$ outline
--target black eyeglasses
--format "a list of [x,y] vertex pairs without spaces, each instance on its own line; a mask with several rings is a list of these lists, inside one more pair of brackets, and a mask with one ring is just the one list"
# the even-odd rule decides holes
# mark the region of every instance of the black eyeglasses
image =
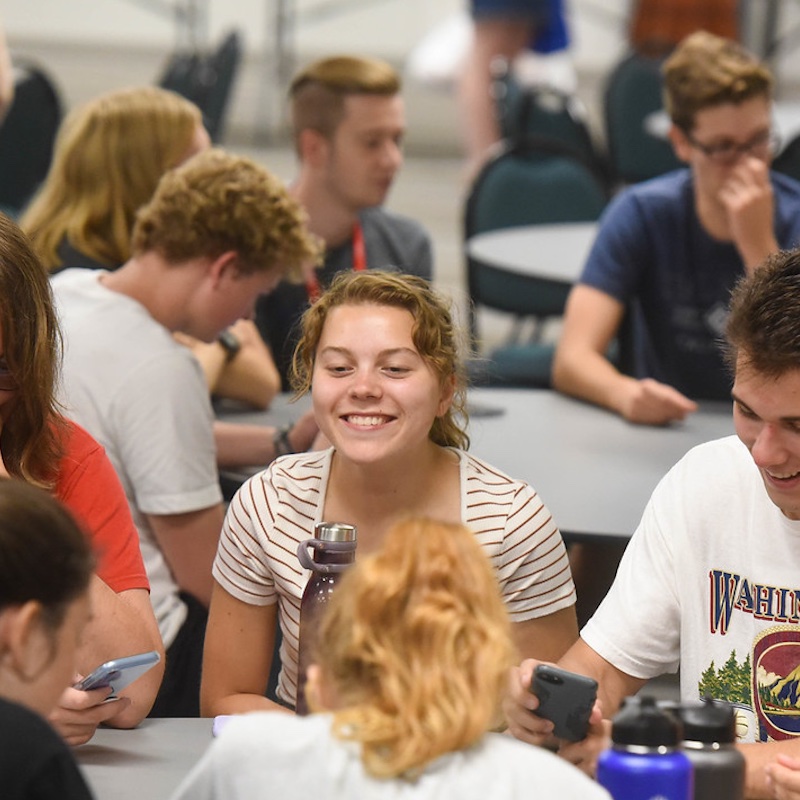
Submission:
[[0,391],[4,391],[6,392],[16,390],[18,387],[15,377],[9,369],[4,360],[0,360]]
[[758,134],[748,141],[741,144],[730,141],[724,141],[717,144],[705,144],[698,141],[687,133],[686,137],[690,144],[714,162],[724,164],[733,162],[743,155],[751,154],[759,158],[765,158],[770,154],[776,152],[780,144],[780,137],[772,131],[765,131]]

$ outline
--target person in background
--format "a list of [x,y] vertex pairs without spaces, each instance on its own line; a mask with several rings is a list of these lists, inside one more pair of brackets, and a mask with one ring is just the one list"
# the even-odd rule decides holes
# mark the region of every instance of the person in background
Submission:
[[[137,210],[150,200],[162,175],[211,145],[198,106],[174,92],[151,86],[121,89],[99,96],[71,112],[59,130],[51,166],[42,186],[22,216],[20,224],[31,237],[45,265],[52,274],[74,267],[115,270],[131,257],[131,235]],[[204,368],[210,392],[240,400],[265,409],[281,386],[275,365],[251,320],[242,320],[208,344],[186,334],[180,335],[181,343],[192,349]]]
[[[609,408],[633,423],[660,425],[683,419],[697,409],[697,399],[728,399],[731,381],[718,346],[724,328],[729,295],[736,280],[757,267],[768,254],[800,244],[800,182],[769,170],[776,143],[772,122],[772,76],[767,67],[736,43],[701,31],[687,37],[663,65],[666,107],[672,121],[669,137],[676,154],[688,167],[628,188],[614,199],[602,217],[599,231],[581,278],[569,297],[553,367],[553,385],[560,391]],[[620,336],[620,369],[609,359],[609,346]]]
[[190,352],[171,336],[181,330],[203,341],[212,341],[224,327],[251,313],[257,294],[270,291],[285,273],[318,256],[317,242],[306,232],[302,210],[279,181],[254,162],[213,149],[202,152],[164,175],[150,201],[138,212],[133,234],[132,257],[116,271],[69,269],[51,279],[66,340],[62,396],[65,406],[105,447],[122,481],[132,511],[152,588],[151,598],[167,653],[165,679],[154,714],[161,716],[196,716],[206,610],[211,594],[211,568],[224,515],[217,467],[268,464],[279,452],[308,449],[318,429],[309,413],[287,433],[265,426],[215,423],[202,371]]
[[271,295],[260,300],[256,308],[256,322],[275,359],[284,389],[288,389],[291,360],[298,338],[301,315],[341,270],[392,269],[432,279],[432,252],[430,238],[419,223],[381,208],[403,163],[402,144],[406,129],[400,77],[392,67],[381,60],[350,56],[340,56],[318,60],[296,74],[289,89],[292,132],[300,170],[289,191],[307,211],[309,230],[321,238],[326,249],[324,262],[316,268],[309,264],[303,282],[283,281]]
[[480,168],[501,138],[501,133],[493,87],[493,62],[499,58],[509,65],[532,45],[537,47],[537,39],[544,38],[565,43],[568,39],[562,0],[470,0],[469,6],[473,24],[473,37],[459,81],[458,96],[463,122],[463,134],[467,157],[467,174],[471,177],[477,174]]
[[[775,253],[739,283],[733,293],[726,328],[726,356],[733,373],[733,419],[736,435],[703,444],[690,451],[659,483],[626,550],[609,593],[572,648],[558,662],[563,667],[598,679],[603,713],[610,718],[624,697],[634,693],[650,678],[680,669],[681,700],[690,703],[707,695],[735,704],[739,747],[746,760],[746,798],[773,798],[766,776],[787,777],[774,763],[779,756],[800,757],[800,715],[795,690],[800,664],[800,615],[797,602],[800,570],[800,429],[800,249]],[[507,708],[512,733],[534,743],[551,728],[531,714],[537,702],[527,689],[534,662],[524,662],[513,682],[513,701]],[[562,747],[563,756],[591,771],[599,751],[608,744],[608,724],[596,719],[590,736],[583,742]]]
[[419,277],[371,270],[341,273],[303,317],[303,333],[294,360],[295,387],[300,395],[310,391],[317,422],[331,449],[283,457],[241,487],[229,507],[214,566],[214,583],[203,663],[201,704],[204,716],[278,707],[264,695],[271,669],[277,624],[283,635],[277,698],[292,707],[303,676],[297,674],[299,604],[310,573],[297,563],[296,550],[319,520],[339,520],[357,526],[359,555],[378,550],[392,524],[412,514],[467,525],[492,560],[512,621],[515,642],[521,654],[557,659],[576,639],[575,595],[561,534],[543,501],[529,485],[509,477],[467,453],[468,439],[464,429],[465,385],[458,350],[459,343],[448,302]]
[[349,569],[331,600],[321,624],[317,663],[309,668],[309,695],[314,714],[305,718],[267,711],[228,721],[226,728],[179,788],[173,800],[268,798],[278,791],[284,800],[322,795],[330,798],[437,797],[548,798],[583,800],[608,797],[605,790],[548,752],[531,750],[518,741],[489,731],[501,722],[501,701],[507,686],[508,671],[516,657],[509,619],[491,563],[471,530],[459,524],[415,518],[391,526],[377,552],[362,557]]
[[93,576],[94,559],[90,547],[78,524],[60,503],[42,490],[19,481],[0,479],[0,776],[3,797],[12,800],[91,800],[92,795],[68,747],[45,720],[75,676],[79,642],[93,612],[89,589]]
[[[671,119],[670,139],[677,155],[688,167],[625,189],[607,208],[581,278],[570,293],[553,363],[552,380],[555,389],[611,409],[632,423],[662,425],[683,419],[696,410],[698,400],[728,400],[732,383],[720,349],[730,292],[737,278],[754,269],[769,254],[800,243],[800,183],[768,169],[776,146],[772,123],[772,77],[767,67],[736,43],[701,31],[686,38],[663,65],[666,107]],[[609,544],[575,543],[569,554],[579,598],[579,619],[583,623],[608,590],[623,548]],[[616,364],[608,354],[615,339],[619,344]]]
[[0,20],[0,124],[11,106],[15,95],[15,89],[13,67],[4,27]]
[[[55,398],[61,363],[61,338],[47,275],[25,235],[14,222],[0,214],[0,475],[41,487],[63,502],[83,527],[97,556],[97,574],[91,579],[90,592],[94,611],[78,652],[78,668],[86,675],[105,660],[152,650],[163,652],[149,596],[149,586],[130,510],[118,478],[102,447],[82,428],[64,416]],[[51,714],[51,721],[70,744],[87,742],[100,722],[122,728],[134,727],[150,712],[163,674],[161,665],[124,690],[118,700],[104,703],[106,692],[87,692],[66,688]]]

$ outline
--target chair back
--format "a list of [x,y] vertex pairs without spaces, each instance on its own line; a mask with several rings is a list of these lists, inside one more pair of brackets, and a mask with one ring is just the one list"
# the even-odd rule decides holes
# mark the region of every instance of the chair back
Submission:
[[[522,225],[590,221],[598,219],[608,200],[603,182],[573,150],[546,140],[529,139],[525,143],[510,147],[489,161],[478,175],[471,189],[465,206],[464,223],[465,240],[479,233]],[[483,306],[518,315],[542,318],[561,315],[570,287],[560,283],[532,277],[497,268],[467,256],[467,282],[472,307]],[[470,327],[477,341],[477,324],[473,307]]]
[[621,60],[613,69],[606,84],[604,99],[604,113],[609,163],[615,181],[620,184],[628,184],[648,179],[680,167],[681,163],[675,154],[668,140],[649,133],[644,126],[647,117],[663,108],[661,66],[663,59],[632,52]]
[[235,78],[241,61],[242,53],[241,35],[236,31],[231,31],[222,41],[217,49],[207,54],[196,51],[174,53],[157,83],[160,87],[174,91],[195,103],[201,109],[205,126],[213,142],[218,143],[223,138],[225,118]]
[[800,181],[800,135],[797,135],[786,144],[773,160],[772,165],[773,170],[780,172]]
[[52,158],[54,143],[63,115],[63,108],[58,89],[46,71],[34,64],[15,59],[15,93],[13,102],[0,126],[0,204],[6,212],[15,216],[22,210],[46,177]]
[[602,180],[607,182],[608,170],[605,157],[595,143],[588,123],[586,110],[577,97],[548,86],[523,86],[516,79],[504,60],[500,59],[492,63],[493,79],[492,89],[503,139],[513,144],[522,144],[528,139],[539,140],[548,139],[571,148],[584,160],[588,162]]

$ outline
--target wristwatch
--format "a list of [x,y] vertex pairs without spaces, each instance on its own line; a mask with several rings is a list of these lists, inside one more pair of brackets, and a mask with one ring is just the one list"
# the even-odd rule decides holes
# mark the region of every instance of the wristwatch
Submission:
[[227,329],[221,332],[217,337],[217,341],[226,352],[226,363],[231,362],[241,348],[241,342],[238,337],[229,330]]

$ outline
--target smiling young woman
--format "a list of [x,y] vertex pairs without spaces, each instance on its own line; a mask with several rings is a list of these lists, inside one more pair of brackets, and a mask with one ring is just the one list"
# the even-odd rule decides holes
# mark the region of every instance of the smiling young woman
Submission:
[[278,700],[292,707],[303,676],[297,674],[299,604],[309,573],[301,568],[295,556],[298,544],[308,537],[315,522],[332,518],[358,526],[359,554],[377,550],[391,526],[412,515],[467,525],[490,557],[513,623],[515,642],[520,655],[555,661],[578,635],[574,611],[575,594],[560,533],[546,507],[531,486],[507,476],[467,453],[464,373],[458,357],[458,338],[447,303],[423,280],[406,275],[368,271],[341,274],[304,316],[302,337],[294,358],[295,385],[300,394],[310,391],[318,424],[333,446],[326,451],[285,456],[243,485],[229,509],[214,567],[215,582],[206,637],[201,702],[204,714],[219,714],[274,707],[264,696],[278,622],[283,634]]

